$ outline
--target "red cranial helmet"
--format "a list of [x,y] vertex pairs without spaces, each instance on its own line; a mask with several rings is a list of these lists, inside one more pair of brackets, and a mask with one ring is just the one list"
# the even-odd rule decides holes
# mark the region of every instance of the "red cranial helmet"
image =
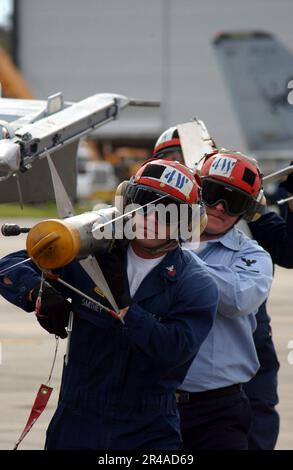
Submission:
[[231,185],[247,193],[253,197],[257,196],[262,186],[262,176],[255,160],[239,152],[232,152],[219,150],[219,151],[207,157],[201,169],[202,177],[207,177],[211,179]]
[[134,186],[138,186],[149,190],[160,195],[165,195],[172,199],[178,203],[186,203],[190,205],[198,202],[199,188],[193,173],[186,167],[178,162],[160,159],[154,159],[147,162],[138,170],[131,183]]
[[202,194],[203,200],[207,206],[215,206],[218,202],[223,202],[227,212],[231,215],[245,215],[254,213],[260,209],[259,203],[263,196],[262,183],[262,176],[257,164],[256,160],[239,152],[220,150],[207,156],[201,168],[201,174],[203,183]]

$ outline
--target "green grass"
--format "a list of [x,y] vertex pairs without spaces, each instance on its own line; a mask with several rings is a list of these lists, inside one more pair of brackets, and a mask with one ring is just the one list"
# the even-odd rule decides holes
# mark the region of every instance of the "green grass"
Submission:
[[[55,202],[47,202],[40,204],[28,204],[23,206],[23,209],[21,209],[20,205],[15,203],[0,204],[0,218],[4,219],[7,218],[57,218],[58,216]],[[78,204],[74,206],[75,214],[79,214],[87,211],[92,209],[92,205],[89,204],[83,205]]]

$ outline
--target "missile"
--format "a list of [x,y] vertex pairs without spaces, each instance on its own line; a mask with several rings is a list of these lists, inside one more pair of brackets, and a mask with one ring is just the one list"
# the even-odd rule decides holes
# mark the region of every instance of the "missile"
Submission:
[[4,140],[0,140],[0,179],[7,179],[8,175],[9,175],[16,171],[20,168],[21,155],[20,148],[19,144],[6,139],[2,139]]
[[[28,234],[26,242],[26,246],[29,257],[42,269],[54,269],[62,267],[71,262],[74,258],[81,259],[85,258],[91,254],[110,249],[113,241],[113,231],[111,225],[107,223],[119,216],[120,214],[116,207],[107,207],[96,211],[86,212],[82,214],[64,219],[49,219],[39,222],[31,228]],[[97,230],[101,225],[100,237],[97,236]],[[92,231],[93,225],[95,225],[95,236],[93,236]],[[105,223],[110,230],[103,230]]]

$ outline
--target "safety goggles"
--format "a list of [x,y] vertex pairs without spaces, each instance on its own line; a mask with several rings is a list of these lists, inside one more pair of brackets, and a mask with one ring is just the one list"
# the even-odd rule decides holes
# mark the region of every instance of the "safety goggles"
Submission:
[[219,203],[223,203],[224,206],[227,213],[232,216],[242,215],[250,208],[253,202],[253,198],[249,195],[241,190],[225,184],[218,181],[217,182],[204,178],[202,186],[202,197],[203,201],[207,206],[211,207],[215,206]]
[[177,161],[180,163],[184,163],[184,158],[182,152],[183,151],[175,150],[171,150],[169,151],[165,151],[161,153],[163,154],[158,154],[158,158],[161,158],[165,160],[173,161]]
[[[135,212],[144,216],[144,217],[149,215],[153,212],[156,212],[159,222],[169,225],[174,223],[178,224],[182,203],[181,203],[173,198],[137,185],[134,185],[129,187],[127,194],[130,203],[141,206],[142,207]],[[188,214],[190,209],[188,205]]]

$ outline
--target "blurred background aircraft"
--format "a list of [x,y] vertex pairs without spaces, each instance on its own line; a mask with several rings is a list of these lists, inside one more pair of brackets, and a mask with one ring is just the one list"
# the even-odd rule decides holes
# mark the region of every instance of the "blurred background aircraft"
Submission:
[[[232,100],[247,147],[257,158],[264,173],[268,174],[285,166],[293,159],[293,106],[289,103],[288,94],[293,85],[293,55],[278,39],[268,32],[258,31],[244,32],[240,31],[223,32],[215,36],[213,43],[226,84]],[[268,194],[272,196],[277,193],[278,182],[266,187]]]

